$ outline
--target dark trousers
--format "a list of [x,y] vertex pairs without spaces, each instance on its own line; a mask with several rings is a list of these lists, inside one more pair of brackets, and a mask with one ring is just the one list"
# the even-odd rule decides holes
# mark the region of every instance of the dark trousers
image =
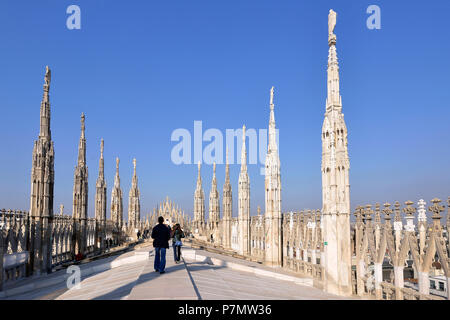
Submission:
[[155,247],[155,254],[154,265],[154,269],[161,272],[164,271],[166,262],[166,248],[159,247]]
[[181,246],[175,246],[175,244],[173,244],[172,247],[173,247],[174,255],[174,260],[176,261],[180,261],[181,255]]

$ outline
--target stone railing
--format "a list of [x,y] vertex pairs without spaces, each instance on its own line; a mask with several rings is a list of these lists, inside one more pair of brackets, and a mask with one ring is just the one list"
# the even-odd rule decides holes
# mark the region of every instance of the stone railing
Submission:
[[[323,241],[321,225],[321,214],[320,210],[303,210],[305,211],[285,213],[282,216],[282,240],[283,248],[282,267],[291,271],[305,275],[320,281],[324,281],[324,269],[322,265],[323,247]],[[265,254],[265,220],[263,215],[250,216],[250,254],[241,257],[253,261],[264,262]],[[230,248],[222,248],[223,250],[238,253],[240,248],[239,239],[239,221],[237,217],[233,217],[231,221],[231,231]],[[204,241],[204,245],[209,246],[208,242],[203,240],[201,236],[196,241]]]
[[[126,234],[111,221],[100,222],[93,218],[89,218],[82,222],[67,215],[56,215],[51,218],[41,219],[29,216],[28,212],[22,211],[1,209],[0,214],[0,291],[4,283],[8,283],[23,277],[50,271],[56,266],[74,261],[76,257],[76,243],[81,244],[77,252],[83,256],[101,254],[116,246],[125,242]],[[145,228],[145,224],[140,224],[141,235]]]
[[[403,207],[398,201],[393,204],[385,203],[382,208],[379,204],[356,207],[355,213],[356,221],[352,235],[352,246],[355,269],[354,276],[356,284],[354,290],[354,294],[380,299],[393,300],[434,300],[449,299],[450,264],[449,257],[450,197],[447,201],[447,220],[445,224],[441,223],[441,214],[445,209],[440,200],[436,198],[431,201],[431,205],[427,208],[424,200],[419,200],[415,208],[413,201],[406,201]],[[430,290],[430,281],[445,282],[445,290]],[[432,221],[429,223],[428,211]]]
[[2,284],[7,281],[13,281],[26,275],[26,267],[29,257],[28,245],[29,227],[28,212],[15,210],[4,210],[0,210],[0,291],[2,288]]
[[317,280],[323,281],[324,277],[324,270],[321,264],[323,261],[323,241],[321,223],[321,214],[320,210],[303,210],[299,212],[284,213],[282,221],[283,261],[283,267],[288,269],[311,277]]

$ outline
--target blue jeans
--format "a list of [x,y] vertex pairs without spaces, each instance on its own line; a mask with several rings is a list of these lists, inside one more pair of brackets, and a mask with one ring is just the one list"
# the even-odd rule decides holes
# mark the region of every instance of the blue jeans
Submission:
[[179,260],[177,258],[177,246],[176,248],[175,243],[172,244],[172,245],[174,257],[174,261],[175,261]]
[[155,247],[155,252],[154,269],[159,271],[160,272],[164,271],[166,262],[166,248],[159,247]]

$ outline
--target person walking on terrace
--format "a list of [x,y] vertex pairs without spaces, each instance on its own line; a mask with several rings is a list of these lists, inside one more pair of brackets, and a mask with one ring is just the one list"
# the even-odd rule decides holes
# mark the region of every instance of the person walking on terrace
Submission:
[[172,242],[174,253],[174,259],[177,264],[180,262],[181,254],[181,249],[182,243],[181,239],[185,237],[184,232],[183,232],[179,223],[178,223],[174,226],[173,237],[173,244]]
[[154,267],[155,271],[161,274],[165,273],[164,268],[165,270],[166,258],[166,251],[169,247],[170,231],[168,227],[164,223],[164,218],[159,216],[158,220],[158,224],[153,228],[151,236],[153,240],[153,246],[155,250],[155,254]]

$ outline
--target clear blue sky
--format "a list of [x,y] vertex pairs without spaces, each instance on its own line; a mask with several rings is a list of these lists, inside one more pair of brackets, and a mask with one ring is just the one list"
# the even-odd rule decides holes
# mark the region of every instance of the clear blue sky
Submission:
[[[428,203],[435,196],[445,199],[450,195],[450,58],[450,41],[448,23],[449,1],[379,1],[219,0],[123,1],[85,0],[21,1],[5,0],[0,3],[0,97],[2,119],[0,146],[0,208],[29,209],[30,177],[32,146],[39,133],[39,113],[45,65],[52,68],[51,104],[52,120],[51,127],[55,148],[55,212],[63,202],[67,213],[71,213],[74,168],[76,164],[81,112],[86,113],[87,160],[89,171],[89,214],[93,216],[100,138],[105,138],[105,171],[108,187],[108,218],[116,155],[121,159],[120,171],[126,218],[133,157],[137,157],[142,216],[168,195],[191,214],[197,173],[196,165],[174,165],[169,157],[174,143],[169,140],[174,129],[183,128],[193,131],[194,120],[203,120],[203,128],[234,129],[246,124],[248,128],[267,128],[269,118],[269,88],[275,86],[275,115],[280,134],[280,149],[283,211],[321,208],[321,130],[326,98],[327,30],[328,9],[332,8],[339,14],[336,28],[343,108],[349,133],[351,207],[368,203],[425,199]],[[255,214],[257,205],[264,205],[264,177],[259,174],[260,165],[250,165],[251,211]],[[72,3],[81,7],[81,30],[68,30],[66,9]],[[381,30],[368,30],[366,9],[372,3],[381,7]],[[236,216],[239,165],[232,165],[231,175]],[[208,200],[213,166],[203,168],[203,186]],[[217,175],[220,193],[224,182],[224,165],[217,165]]]

